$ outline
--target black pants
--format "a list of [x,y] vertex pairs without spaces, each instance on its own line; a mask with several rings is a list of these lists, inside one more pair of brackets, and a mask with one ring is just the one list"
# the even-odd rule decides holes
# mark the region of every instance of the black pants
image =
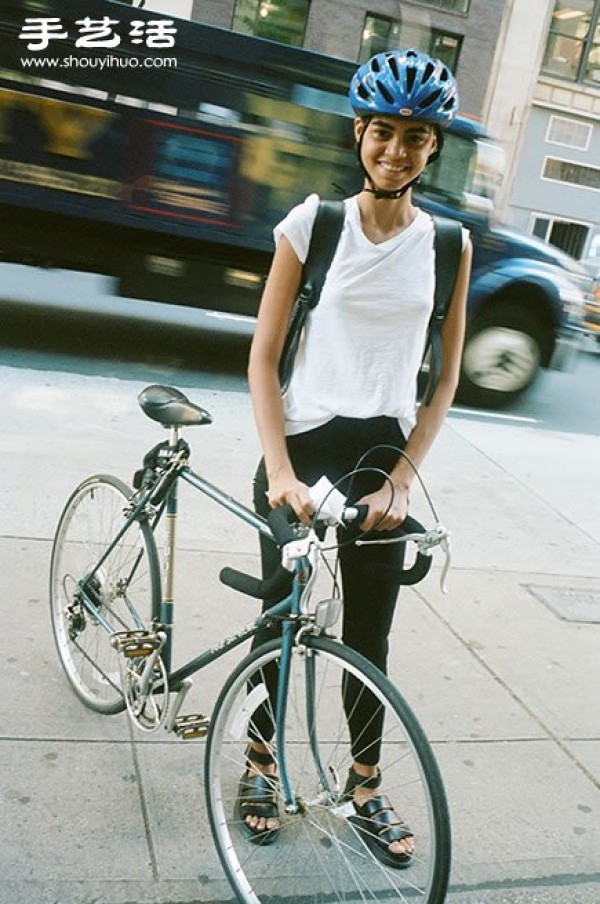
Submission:
[[[350,544],[340,548],[340,567],[344,605],[343,610],[342,641],[370,660],[385,673],[387,669],[388,642],[399,586],[397,571],[403,566],[404,544],[362,546]],[[338,417],[319,428],[288,438],[288,448],[293,467],[299,479],[311,486],[324,475],[334,484],[355,467],[359,459],[375,446],[388,444],[404,449],[405,439],[395,419],[383,417],[364,420]],[[367,765],[375,765],[379,760],[383,716],[378,712],[375,700],[356,679],[348,676],[344,689],[344,706],[348,720],[354,759]],[[385,480],[381,474],[365,473],[344,482],[339,488],[350,502],[379,488]],[[364,467],[377,468],[389,473],[398,460],[400,454],[392,449],[373,449],[362,462]],[[260,461],[254,483],[254,505],[259,514],[266,516],[269,510],[266,493],[267,483],[264,461]],[[279,550],[268,538],[261,537],[262,576],[268,577],[280,562]],[[273,731],[257,717],[257,726],[262,739],[270,739]],[[254,639],[254,647],[277,635],[275,627],[272,632],[263,631]],[[266,679],[272,696],[276,687],[276,675]],[[264,600],[263,611],[278,600]],[[342,536],[348,539],[348,528]],[[388,531],[380,535],[390,537]]]

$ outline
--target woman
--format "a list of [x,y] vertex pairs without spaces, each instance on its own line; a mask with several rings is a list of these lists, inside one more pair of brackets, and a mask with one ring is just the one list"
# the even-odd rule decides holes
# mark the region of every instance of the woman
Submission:
[[[433,300],[435,278],[432,219],[413,204],[411,189],[428,163],[440,155],[443,128],[451,121],[458,107],[457,86],[447,67],[417,50],[380,53],[357,69],[350,86],[358,160],[364,174],[363,191],[345,201],[344,227],[317,306],[311,313],[288,391],[282,399],[278,376],[278,366],[318,204],[314,195],[292,210],[275,229],[276,250],[264,292],[250,356],[249,379],[255,417],[264,456],[255,478],[255,507],[263,515],[272,507],[290,504],[304,522],[313,512],[307,488],[325,474],[334,483],[373,447],[384,444],[404,450],[417,466],[421,465],[441,427],[456,390],[460,370],[471,247],[466,232],[456,286],[442,330],[441,379],[428,405],[416,406],[416,386]],[[403,545],[350,546],[340,549],[344,605],[342,639],[386,671],[389,633],[399,587],[393,570],[401,566]],[[414,837],[380,790],[378,733],[356,753],[344,791],[359,815],[372,821],[375,853],[387,864],[401,869],[411,863]],[[407,516],[414,473],[404,457],[388,449],[369,453],[363,464],[385,469],[391,480],[371,477],[352,484],[353,501],[369,506],[361,530],[387,532],[397,529]],[[262,844],[275,840],[279,824],[274,787],[275,761],[267,744],[252,739],[247,751],[248,767],[241,783],[238,807],[249,839]],[[351,738],[373,721],[371,713],[355,710],[345,696]],[[272,543],[263,542],[263,571],[268,574],[279,560]]]

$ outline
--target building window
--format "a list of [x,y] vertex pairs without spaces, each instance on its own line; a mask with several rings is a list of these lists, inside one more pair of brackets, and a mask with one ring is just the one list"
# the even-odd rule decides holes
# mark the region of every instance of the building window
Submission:
[[584,165],[574,162],[551,157],[547,157],[544,162],[542,178],[548,180],[593,190],[600,191],[600,168]]
[[233,17],[232,28],[237,31],[295,46],[302,46],[304,38],[310,3],[310,0],[236,0]]
[[398,48],[401,44],[400,34],[401,22],[387,17],[366,14],[359,53],[359,61],[361,62],[376,54],[392,48]]
[[360,63],[373,55],[387,50],[409,47],[414,47],[440,59],[454,72],[457,66],[462,40],[462,36],[414,23],[403,23],[399,20],[371,14],[366,14],[359,54]]
[[542,216],[534,216],[531,230],[533,235],[554,245],[574,257],[578,259],[582,256],[589,232],[589,226],[579,223]]
[[591,82],[600,83],[600,8],[596,10],[596,22],[590,47],[585,62],[585,66],[584,79]]
[[461,13],[467,13],[469,10],[470,0],[419,0],[419,2],[423,3],[443,9]]
[[560,116],[551,115],[545,141],[547,142],[573,148],[583,151],[587,151],[590,143],[593,129],[592,125],[573,119]]
[[555,4],[541,70],[546,74],[573,81],[586,81],[600,83],[600,0],[555,0]]

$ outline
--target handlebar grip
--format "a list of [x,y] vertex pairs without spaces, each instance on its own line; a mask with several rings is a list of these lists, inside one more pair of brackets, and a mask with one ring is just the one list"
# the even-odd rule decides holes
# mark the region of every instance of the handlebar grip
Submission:
[[345,507],[343,515],[343,521],[347,523],[355,523],[360,524],[367,517],[369,509],[367,505],[362,504]]
[[398,530],[399,534],[426,533],[426,529],[421,523],[411,516],[409,514],[399,527]]
[[219,574],[220,581],[227,586],[249,596],[256,598],[261,598],[260,591],[261,580],[232,568],[228,567],[224,567]]
[[219,576],[222,583],[240,592],[257,599],[283,598],[289,592],[293,576],[287,569],[280,565],[270,578],[262,580],[237,570],[230,567],[224,567],[221,571]]
[[417,553],[416,559],[411,567],[406,569],[382,562],[376,563],[373,567],[380,573],[388,575],[393,575],[397,582],[401,586],[408,586],[413,585],[421,581],[428,573],[433,561],[432,556],[422,553]]
[[432,556],[417,552],[417,556],[413,565],[408,569],[396,570],[395,573],[400,579],[399,583],[404,586],[408,586],[413,585],[421,581],[428,573],[433,561]]
[[298,517],[293,509],[289,504],[272,509],[267,516],[267,521],[275,539],[276,544],[280,547],[297,539],[296,530],[296,526],[298,522]]
[[[222,583],[251,597],[264,600],[283,598],[289,593],[294,575],[280,564],[276,571],[268,578],[263,580],[229,567],[224,567],[221,571],[219,576]],[[297,539],[296,528],[298,519],[293,508],[289,504],[271,510],[266,518],[272,532],[275,543],[280,547]]]
[[[394,575],[397,579],[400,585],[405,586],[413,585],[421,581],[428,573],[431,567],[433,561],[432,556],[424,553],[418,552],[415,560],[412,566],[406,569],[380,564],[378,567]],[[408,516],[394,532],[394,535],[399,536],[413,534],[425,533],[427,531],[422,524],[411,516]]]

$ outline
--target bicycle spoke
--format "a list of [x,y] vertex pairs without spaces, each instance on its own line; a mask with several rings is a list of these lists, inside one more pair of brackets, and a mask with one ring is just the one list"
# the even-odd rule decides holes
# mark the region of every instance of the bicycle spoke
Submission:
[[104,672],[95,659],[94,659],[75,641],[73,641],[73,645],[81,655],[81,656],[87,660],[95,671],[108,683],[112,686],[117,693],[122,694],[122,691],[119,685],[114,682],[109,675]]

